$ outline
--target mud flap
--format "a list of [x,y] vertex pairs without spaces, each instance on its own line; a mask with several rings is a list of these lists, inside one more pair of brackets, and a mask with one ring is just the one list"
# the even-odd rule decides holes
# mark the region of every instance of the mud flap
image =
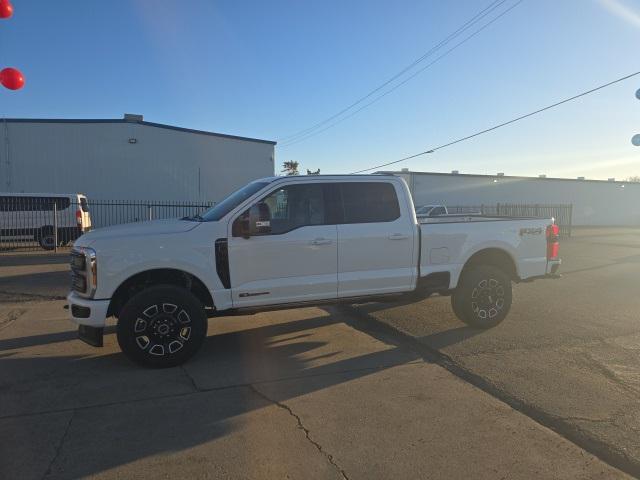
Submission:
[[88,344],[95,347],[103,347],[103,340],[104,328],[93,327],[85,325],[80,325],[78,329],[78,338]]

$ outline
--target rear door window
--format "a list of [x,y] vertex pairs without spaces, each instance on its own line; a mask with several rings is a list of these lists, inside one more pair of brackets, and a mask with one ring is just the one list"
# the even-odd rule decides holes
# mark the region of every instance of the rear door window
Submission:
[[89,208],[88,203],[86,197],[80,197],[80,202],[81,210],[86,213],[90,212],[89,211]]
[[400,217],[400,210],[397,195],[394,187],[391,183],[379,182],[348,182],[344,183],[340,183],[340,187],[344,216],[343,223],[369,223],[390,222],[395,220]]

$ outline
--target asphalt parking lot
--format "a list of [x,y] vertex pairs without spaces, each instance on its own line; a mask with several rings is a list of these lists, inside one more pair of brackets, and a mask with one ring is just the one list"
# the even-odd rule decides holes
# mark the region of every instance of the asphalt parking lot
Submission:
[[202,351],[184,367],[158,371],[141,369],[128,362],[118,350],[111,327],[103,349],[95,349],[78,341],[62,307],[68,284],[66,256],[0,256],[0,478],[125,478],[150,476],[208,478],[608,478],[625,476],[616,467],[637,476],[640,472],[638,393],[640,389],[639,326],[640,229],[580,230],[562,246],[564,278],[515,286],[513,311],[504,323],[490,332],[465,328],[451,313],[448,298],[437,297],[415,304],[370,304],[347,307],[301,309],[211,320],[209,336]]
[[362,305],[357,310],[395,328],[437,354],[464,378],[488,391],[600,456],[636,475],[640,473],[640,229],[602,229],[576,230],[573,237],[561,243],[562,270],[563,278],[518,285],[514,287],[514,305],[508,318],[495,329],[488,331],[473,330],[460,324],[451,313],[449,299],[436,297],[411,305],[378,304]]

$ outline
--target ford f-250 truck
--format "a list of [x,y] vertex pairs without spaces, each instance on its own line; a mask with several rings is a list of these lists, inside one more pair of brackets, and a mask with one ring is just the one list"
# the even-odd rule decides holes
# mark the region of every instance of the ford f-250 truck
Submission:
[[183,363],[197,351],[206,335],[208,317],[336,302],[351,303],[402,296],[418,300],[434,293],[451,296],[452,309],[460,320],[476,328],[492,328],[505,318],[512,303],[512,283],[555,276],[560,263],[558,255],[558,228],[551,219],[452,215],[438,218],[434,223],[419,223],[406,182],[393,175],[299,176],[265,178],[249,183],[200,216],[123,225],[95,230],[78,238],[71,254],[72,290],[67,299],[72,320],[79,325],[79,337],[91,345],[100,346],[107,317],[117,317],[117,338],[122,351],[131,359],[146,366],[167,367]]

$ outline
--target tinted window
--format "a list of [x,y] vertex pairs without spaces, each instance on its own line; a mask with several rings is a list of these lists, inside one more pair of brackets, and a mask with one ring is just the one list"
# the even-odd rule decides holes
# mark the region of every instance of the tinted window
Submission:
[[367,183],[363,182],[355,183],[340,183],[341,188],[344,212],[344,223],[366,223],[389,222],[399,218],[400,214],[399,204],[394,186],[390,183],[376,182]]
[[276,190],[260,201],[268,206],[270,216],[271,234],[281,234],[304,226],[325,224],[324,188],[322,184],[303,184],[286,186]]
[[53,211],[55,202],[57,210],[60,211],[69,207],[70,203],[69,198],[51,197],[38,197],[15,196],[11,197],[2,197],[0,201],[0,208],[4,211]]
[[430,216],[438,216],[443,215],[446,213],[444,207],[436,207],[430,212]]
[[89,211],[88,203],[86,198],[84,197],[80,197],[80,203],[82,211],[88,213]]

